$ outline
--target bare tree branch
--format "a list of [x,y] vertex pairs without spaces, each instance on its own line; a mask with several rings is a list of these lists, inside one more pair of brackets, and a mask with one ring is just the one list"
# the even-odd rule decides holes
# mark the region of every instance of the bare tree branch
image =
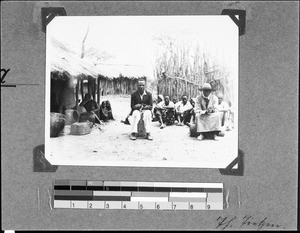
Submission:
[[88,34],[89,30],[89,26],[88,25],[87,31],[82,42],[82,49],[81,54],[81,58],[83,58],[85,54],[85,48],[84,44]]

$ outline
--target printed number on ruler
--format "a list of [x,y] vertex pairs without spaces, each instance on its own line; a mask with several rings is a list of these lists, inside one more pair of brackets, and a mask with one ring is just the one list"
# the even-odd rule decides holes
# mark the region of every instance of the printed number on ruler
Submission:
[[160,210],[158,209],[160,209],[160,204],[156,204],[156,209]]
[[172,204],[173,209],[175,210],[176,208],[176,204]]

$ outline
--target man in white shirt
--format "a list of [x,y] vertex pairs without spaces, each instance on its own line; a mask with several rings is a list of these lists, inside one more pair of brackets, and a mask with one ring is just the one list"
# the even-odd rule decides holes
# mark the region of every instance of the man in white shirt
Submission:
[[223,95],[224,94],[220,93],[217,95],[218,101],[218,106],[217,104],[216,109],[220,112],[221,124],[222,128],[221,126],[222,131],[230,129],[229,128],[228,124],[229,112],[229,106],[227,102],[223,100]]
[[175,118],[175,106],[173,102],[171,101],[170,100],[169,96],[165,96],[164,101],[162,101],[156,105],[155,110],[156,108],[156,116],[161,124],[160,128],[162,129],[163,128],[167,126],[165,125],[170,125],[174,124]]
[[186,95],[182,96],[182,101],[181,101],[177,103],[175,109],[176,107],[176,114],[178,122],[177,125],[182,126],[190,121],[191,117],[190,113],[189,115],[191,109],[193,109],[193,106],[187,101],[188,99]]

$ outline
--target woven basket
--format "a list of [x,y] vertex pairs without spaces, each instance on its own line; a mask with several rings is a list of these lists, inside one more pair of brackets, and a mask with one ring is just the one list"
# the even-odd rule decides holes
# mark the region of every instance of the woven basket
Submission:
[[76,122],[71,125],[71,127],[70,134],[73,135],[81,135],[90,134],[91,130],[90,127],[90,123],[88,122]]

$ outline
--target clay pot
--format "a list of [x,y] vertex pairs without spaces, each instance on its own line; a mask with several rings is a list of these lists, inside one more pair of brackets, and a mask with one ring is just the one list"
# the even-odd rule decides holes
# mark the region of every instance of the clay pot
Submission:
[[95,117],[94,113],[90,112],[84,112],[80,115],[79,122],[83,122],[90,121],[90,122],[95,123],[96,118]]
[[63,131],[65,124],[66,118],[65,120],[65,115],[64,115],[60,113],[55,113],[51,112],[50,115],[50,137],[58,137],[61,132]]
[[80,122],[86,122],[88,119],[88,113],[87,112],[83,112],[80,114],[79,121]]
[[79,118],[82,113],[86,113],[87,112],[85,108],[82,106],[78,106],[77,109],[78,116]]
[[65,111],[66,119],[65,125],[70,125],[76,122],[78,122],[79,117],[77,111],[72,109],[69,109]]

